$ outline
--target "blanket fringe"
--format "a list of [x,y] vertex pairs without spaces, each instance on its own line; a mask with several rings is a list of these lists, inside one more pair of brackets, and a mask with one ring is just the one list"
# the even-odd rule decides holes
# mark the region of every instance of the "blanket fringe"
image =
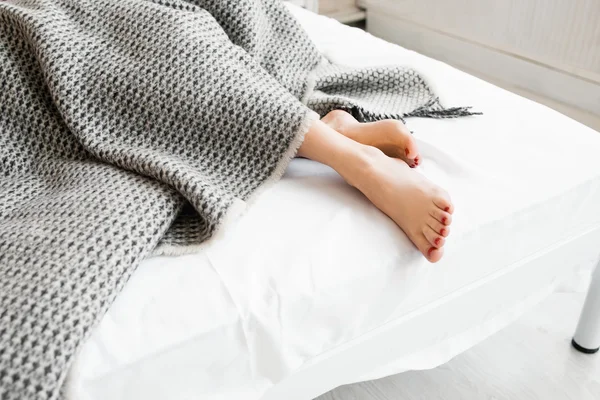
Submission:
[[481,115],[483,113],[471,111],[471,106],[461,107],[455,107],[445,108],[441,106],[439,98],[435,98],[424,106],[420,107],[409,113],[404,115],[403,118],[415,117],[444,119],[447,118],[454,118],[477,115]]

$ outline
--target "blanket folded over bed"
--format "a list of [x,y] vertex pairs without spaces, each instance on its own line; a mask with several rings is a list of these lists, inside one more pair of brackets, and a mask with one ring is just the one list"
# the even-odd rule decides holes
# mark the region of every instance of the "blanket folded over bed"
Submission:
[[25,0],[0,2],[0,399],[58,399],[74,353],[121,289],[138,263],[158,246],[164,253],[199,244],[211,236],[235,204],[247,200],[263,185],[279,178],[301,143],[304,134],[315,119],[335,108],[346,109],[362,121],[409,116],[449,117],[470,114],[465,108],[443,109],[423,79],[413,70],[398,67],[356,70],[329,64],[321,55],[283,5],[278,0],[155,0]]

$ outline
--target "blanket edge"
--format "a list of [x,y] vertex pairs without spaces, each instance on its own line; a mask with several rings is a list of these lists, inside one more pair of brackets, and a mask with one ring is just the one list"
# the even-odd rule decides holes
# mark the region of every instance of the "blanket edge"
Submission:
[[[201,251],[207,246],[223,237],[226,227],[234,223],[245,213],[249,206],[255,202],[262,194],[282,178],[289,164],[295,156],[303,142],[306,134],[310,128],[321,116],[308,108],[305,116],[288,148],[271,174],[265,181],[260,184],[254,192],[246,201],[236,198],[227,210],[226,214],[217,226],[213,236],[201,243],[182,246],[160,244],[150,253],[149,257],[160,256],[178,256],[197,253]],[[309,81],[309,86],[307,90],[311,90]]]

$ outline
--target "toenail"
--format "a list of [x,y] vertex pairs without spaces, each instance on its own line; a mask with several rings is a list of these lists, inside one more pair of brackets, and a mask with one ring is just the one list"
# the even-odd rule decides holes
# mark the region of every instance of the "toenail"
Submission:
[[451,207],[446,207],[444,210],[444,211],[449,212],[450,208]]
[[440,233],[442,236],[445,235],[446,231],[446,229],[442,228],[440,232]]
[[447,220],[447,218],[445,217],[442,218],[442,223],[445,224],[446,224]]
[[432,247],[428,250],[428,256],[431,256],[431,254],[435,249],[436,248]]
[[440,238],[436,238],[434,241],[434,242],[436,246],[439,246],[441,240]]

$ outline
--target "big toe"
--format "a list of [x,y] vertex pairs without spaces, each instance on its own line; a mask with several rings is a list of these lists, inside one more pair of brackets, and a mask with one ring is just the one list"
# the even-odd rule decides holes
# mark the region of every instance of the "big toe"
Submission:
[[421,159],[416,142],[413,136],[409,133],[402,133],[402,143],[404,147],[404,157],[408,160],[413,160],[417,166],[421,160]]
[[439,261],[442,257],[444,252],[444,248],[437,248],[431,247],[431,249],[430,247],[426,256],[427,260],[431,262],[431,263],[435,263]]
[[375,123],[381,131],[386,133],[381,139],[382,143],[377,146],[390,157],[400,158],[404,160],[409,166],[413,167],[419,165],[421,159],[416,141],[409,130],[401,121],[395,120],[383,120]]
[[421,253],[425,256],[426,259],[432,263],[436,263],[442,258],[443,254],[443,247],[435,248],[424,235],[420,234],[413,238],[413,242]]

